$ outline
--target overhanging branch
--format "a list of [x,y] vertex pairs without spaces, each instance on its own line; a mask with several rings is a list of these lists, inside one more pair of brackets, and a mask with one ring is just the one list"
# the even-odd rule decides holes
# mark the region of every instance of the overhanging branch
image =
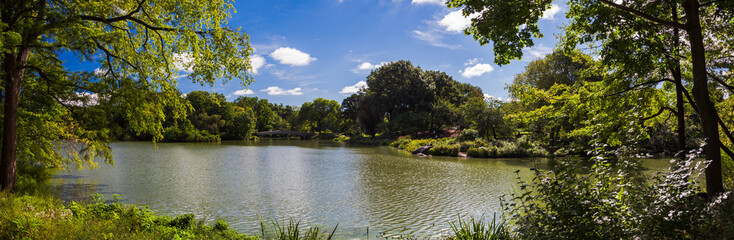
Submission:
[[619,95],[636,89],[643,86],[655,84],[666,81],[675,83],[673,80],[665,78],[660,80],[642,83],[634,85],[624,90],[610,94],[603,96],[606,97],[610,97],[615,95]]
[[612,7],[635,15],[647,20],[663,25],[681,29],[686,30],[685,25],[680,23],[664,20],[653,16],[638,10],[607,0],[598,0],[607,5]]

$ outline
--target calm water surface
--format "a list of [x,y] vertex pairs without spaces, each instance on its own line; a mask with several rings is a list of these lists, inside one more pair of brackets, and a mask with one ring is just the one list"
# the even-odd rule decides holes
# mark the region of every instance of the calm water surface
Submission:
[[[447,222],[456,220],[458,215],[490,218],[501,211],[499,197],[512,192],[519,176],[529,180],[532,176],[532,167],[546,168],[546,161],[527,159],[510,159],[496,160],[443,157],[417,157],[390,147],[350,147],[329,141],[264,140],[257,142],[226,142],[217,144],[195,143],[160,143],[156,146],[148,142],[121,142],[112,144],[115,166],[100,164],[100,168],[90,171],[59,172],[50,183],[53,193],[66,200],[85,199],[97,192],[106,195],[119,194],[123,202],[149,206],[155,213],[170,215],[192,213],[209,221],[220,219],[227,220],[232,228],[248,235],[259,235],[261,221],[283,221],[291,218],[300,221],[302,226],[319,226],[330,229],[338,223],[337,235],[343,238],[365,238],[369,226],[369,237],[408,234],[428,236],[444,233],[449,229]],[[668,160],[646,160],[644,165],[653,170],[667,168]]]

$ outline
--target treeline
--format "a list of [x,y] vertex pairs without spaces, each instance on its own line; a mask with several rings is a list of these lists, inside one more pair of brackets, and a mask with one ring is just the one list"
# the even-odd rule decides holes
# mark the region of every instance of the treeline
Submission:
[[[268,100],[255,97],[239,97],[230,103],[223,94],[203,91],[193,91],[180,97],[186,107],[185,116],[173,109],[167,108],[164,114],[166,119],[162,125],[164,129],[161,142],[214,142],[224,140],[245,140],[251,138],[253,132],[260,131],[283,130],[310,131],[337,131],[339,127],[339,104],[335,101],[318,98],[311,102],[304,103],[301,107],[270,103]],[[124,121],[122,116],[117,115],[115,123],[115,130],[117,138],[123,140],[151,140],[153,136],[146,134],[140,134],[133,131],[129,122]]]
[[[404,135],[413,138],[439,138],[457,134],[468,129],[476,136],[467,139],[481,141],[490,153],[496,141],[514,142],[522,136],[524,142],[544,149],[549,155],[588,155],[595,150],[610,151],[626,144],[634,144],[637,154],[674,154],[680,147],[679,126],[674,113],[675,87],[668,83],[626,90],[608,82],[619,77],[589,56],[577,51],[557,51],[532,62],[506,87],[511,97],[503,100],[486,96],[479,87],[456,81],[444,72],[424,70],[408,61],[395,61],[373,70],[366,78],[367,86],[343,100],[340,105],[337,101],[318,98],[298,106],[275,104],[256,97],[240,97],[230,102],[221,94],[202,91],[195,91],[180,97],[186,107],[185,116],[174,109],[166,109],[162,141],[212,141],[249,139],[254,131],[287,130],[347,135],[356,139],[381,139],[392,140]],[[684,147],[689,150],[701,145],[702,139],[697,117],[693,109],[684,109],[685,129]],[[118,139],[129,140],[149,140],[152,136],[133,132],[123,116],[117,116],[115,131]]]
[[[407,61],[398,61],[386,65],[373,71],[367,78],[367,87],[343,100],[341,105],[336,101],[319,98],[298,107],[271,103],[267,100],[254,97],[239,97],[230,103],[222,94],[203,91],[194,91],[180,97],[185,107],[185,114],[168,107],[164,113],[165,117],[162,141],[169,142],[199,142],[249,139],[255,131],[289,130],[306,132],[339,133],[349,136],[360,136],[365,135],[391,139],[401,135],[429,136],[448,128],[460,129],[473,128],[489,138],[507,137],[511,134],[504,125],[504,119],[498,109],[502,103],[495,100],[487,101],[480,88],[464,83],[457,82],[445,73],[436,71],[425,71]],[[154,136],[136,133],[121,113],[115,116],[113,131],[119,140],[150,140]]]

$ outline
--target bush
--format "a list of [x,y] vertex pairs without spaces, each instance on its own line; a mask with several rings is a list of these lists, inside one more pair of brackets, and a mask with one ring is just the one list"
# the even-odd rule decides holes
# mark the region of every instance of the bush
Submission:
[[348,142],[350,139],[350,137],[345,135],[339,135],[339,136],[333,139],[333,141],[338,142]]
[[457,140],[462,141],[472,141],[477,139],[478,137],[479,139],[479,133],[477,130],[473,129],[464,129],[459,136]]
[[453,144],[449,145],[438,145],[434,146],[427,151],[429,155],[442,156],[457,156],[459,152],[460,148],[459,144]]
[[325,130],[327,131],[318,132],[316,136],[313,137],[316,139],[325,139],[329,140],[333,139],[337,137],[337,135],[329,130]]
[[488,146],[488,143],[484,141],[480,140],[475,140],[477,141],[467,141],[461,142],[459,143],[461,147],[461,152],[468,152],[470,148],[475,148],[484,147]]
[[509,203],[503,200],[503,205],[511,220],[515,223],[514,232],[521,239],[553,239],[561,237],[568,239],[731,239],[734,235],[734,230],[729,226],[734,226],[734,193],[730,192],[707,199],[698,195],[700,185],[697,181],[704,170],[704,165],[698,166],[691,158],[687,160],[676,160],[669,173],[661,174],[648,181],[643,175],[637,162],[623,159],[616,160],[614,164],[598,159],[591,168],[578,167],[576,160],[562,160],[549,172],[536,171],[536,175],[531,182],[520,182],[520,193],[512,194]]

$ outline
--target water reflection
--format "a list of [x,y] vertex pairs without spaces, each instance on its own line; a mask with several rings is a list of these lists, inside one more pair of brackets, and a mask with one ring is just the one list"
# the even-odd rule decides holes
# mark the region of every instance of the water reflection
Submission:
[[301,221],[301,226],[319,226],[330,229],[339,224],[337,232],[340,238],[364,238],[368,226],[372,237],[382,234],[389,236],[404,234],[431,235],[448,230],[447,222],[455,220],[458,215],[491,216],[500,210],[499,197],[512,192],[518,176],[530,179],[534,167],[547,168],[547,161],[507,159],[496,160],[437,157],[416,157],[389,147],[349,147],[329,141],[265,140],[257,142],[227,142],[219,144],[193,143],[158,143],[157,147],[150,143],[132,142],[113,143],[115,166],[103,165],[92,171],[59,173],[51,182],[52,191],[64,200],[82,199],[95,193],[120,194],[124,202],[147,205],[156,213],[172,215],[191,213],[210,221],[221,219],[229,221],[232,228],[247,234],[259,234],[261,219],[268,223],[272,218],[282,221],[292,218]]

